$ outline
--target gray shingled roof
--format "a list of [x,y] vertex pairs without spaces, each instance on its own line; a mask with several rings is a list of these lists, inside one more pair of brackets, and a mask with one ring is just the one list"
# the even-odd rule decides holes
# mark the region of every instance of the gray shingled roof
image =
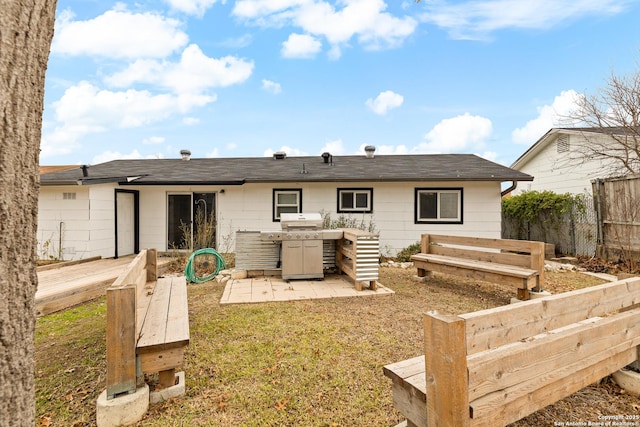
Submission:
[[377,155],[371,159],[362,156],[333,156],[333,163],[325,163],[321,156],[290,157],[279,160],[268,157],[238,158],[194,158],[190,160],[170,159],[118,160],[87,167],[86,178],[81,168],[49,173],[41,175],[41,185],[81,184],[85,185],[109,182],[137,185],[192,185],[196,184],[221,185],[240,185],[251,182],[354,182],[377,181],[531,181],[534,177],[471,154],[434,154],[430,155]]

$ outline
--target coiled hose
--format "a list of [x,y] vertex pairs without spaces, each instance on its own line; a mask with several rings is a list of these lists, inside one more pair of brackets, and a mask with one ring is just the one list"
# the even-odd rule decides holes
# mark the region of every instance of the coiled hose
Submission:
[[[187,262],[184,273],[187,282],[196,283],[203,283],[211,280],[216,277],[220,270],[224,270],[226,266],[224,259],[218,252],[211,248],[203,248],[192,253]],[[196,256],[204,254],[214,255],[216,258],[216,270],[212,273],[201,277],[197,276],[194,266],[194,260]]]

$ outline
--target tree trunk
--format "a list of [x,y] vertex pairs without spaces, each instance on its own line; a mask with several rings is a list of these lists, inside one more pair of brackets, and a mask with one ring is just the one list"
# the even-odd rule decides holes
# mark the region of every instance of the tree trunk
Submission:
[[0,0],[0,426],[33,426],[35,421],[34,353],[35,311],[34,299],[37,286],[36,253],[37,210],[39,179],[39,149],[41,134],[45,73],[53,32],[56,0]]

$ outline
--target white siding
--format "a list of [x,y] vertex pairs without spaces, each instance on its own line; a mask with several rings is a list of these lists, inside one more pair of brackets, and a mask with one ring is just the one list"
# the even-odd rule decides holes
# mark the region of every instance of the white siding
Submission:
[[[38,213],[38,229],[37,233],[38,245],[38,256],[42,259],[62,259],[66,260],[90,257],[89,233],[90,226],[89,215],[89,189],[80,187],[42,187],[40,191]],[[63,193],[75,193],[75,199],[63,199]]]
[[[42,259],[53,258],[65,260],[88,258],[93,256],[114,257],[114,205],[113,198],[114,190],[112,184],[86,187],[79,186],[41,187],[39,196],[38,217],[38,256]],[[63,193],[75,193],[75,199],[63,199]]]
[[[150,187],[127,187],[140,190],[140,248],[152,247],[167,251],[167,222],[166,215],[167,193],[217,192],[218,249],[223,249],[224,242],[235,238],[235,231],[257,231],[280,230],[280,223],[272,221],[272,193],[274,188],[302,188],[303,212],[329,212],[332,219],[337,219],[337,188],[373,188],[373,214],[352,214],[353,218],[362,219],[367,225],[371,221],[380,233],[382,251],[393,256],[398,250],[418,241],[422,233],[435,233],[499,238],[501,231],[501,211],[500,182],[486,182],[369,183],[350,183],[342,185],[331,183],[289,184],[251,184],[224,187],[225,193],[219,193],[220,187],[190,186],[177,186],[170,189]],[[463,224],[414,224],[414,191],[416,187],[446,187],[463,188]]]
[[[140,249],[153,248],[163,251],[169,250],[167,246],[167,195],[171,193],[216,192],[216,202],[218,249],[227,249],[234,250],[235,231],[257,231],[280,230],[280,224],[272,220],[272,197],[274,188],[302,188],[303,212],[328,212],[333,220],[337,218],[337,188],[373,188],[373,213],[349,215],[368,224],[373,223],[380,234],[381,250],[385,255],[394,255],[401,249],[420,240],[421,233],[446,234],[499,238],[501,231],[501,211],[500,182],[412,182],[392,183],[370,182],[369,183],[247,184],[240,186],[177,186],[173,187],[127,186],[122,188],[139,191],[139,225]],[[94,256],[113,257],[115,253],[115,232],[114,185],[107,184],[82,187],[42,187],[40,192],[38,238],[40,248],[44,248],[49,241],[48,251],[44,257],[57,256],[60,222],[64,223],[62,239],[63,257],[67,260]],[[416,188],[463,188],[463,224],[414,224],[414,193]],[[63,200],[62,192],[77,192],[76,200]]]
[[581,144],[587,143],[583,136],[573,134],[564,136],[569,136],[569,151],[558,153],[557,146],[557,138],[553,140],[536,155],[525,164],[516,169],[535,177],[532,182],[520,182],[514,194],[519,194],[524,191],[543,191],[548,190],[559,194],[570,193],[575,194],[592,193],[591,179],[608,177],[611,162],[599,160],[584,161],[578,151]]

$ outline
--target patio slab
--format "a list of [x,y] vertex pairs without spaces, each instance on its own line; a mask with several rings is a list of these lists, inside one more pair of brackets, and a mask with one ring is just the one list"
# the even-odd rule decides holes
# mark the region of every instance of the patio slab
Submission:
[[264,302],[321,299],[330,298],[387,295],[396,293],[377,282],[377,290],[371,290],[365,287],[362,291],[357,291],[353,283],[344,276],[330,274],[319,280],[284,280],[279,277],[259,277],[240,279],[230,279],[226,284],[220,303],[225,304],[259,303]]

